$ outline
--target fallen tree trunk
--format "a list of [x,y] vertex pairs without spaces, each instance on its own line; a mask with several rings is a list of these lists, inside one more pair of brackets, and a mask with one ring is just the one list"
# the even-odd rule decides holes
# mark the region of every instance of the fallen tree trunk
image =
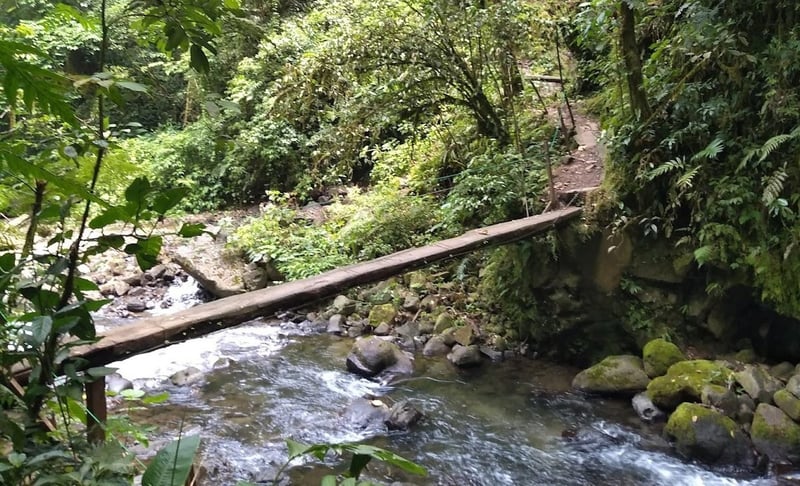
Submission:
[[[221,299],[169,315],[142,319],[132,325],[115,328],[104,334],[96,344],[74,348],[72,355],[87,360],[86,367],[99,366],[139,353],[201,335],[259,317],[268,316],[280,311],[307,304],[322,298],[330,297],[350,287],[379,281],[412,269],[481,249],[512,242],[546,231],[582,215],[582,208],[572,207],[470,231],[460,236],[422,247],[409,249],[369,261],[332,270],[316,276]],[[19,369],[17,375],[23,377],[27,370]]]

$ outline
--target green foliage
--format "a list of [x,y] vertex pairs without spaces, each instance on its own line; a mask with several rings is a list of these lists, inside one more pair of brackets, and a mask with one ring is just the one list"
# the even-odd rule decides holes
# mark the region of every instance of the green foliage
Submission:
[[183,436],[159,450],[152,462],[149,464],[142,477],[142,486],[184,486],[188,480],[193,464],[195,456],[200,444],[200,436]]

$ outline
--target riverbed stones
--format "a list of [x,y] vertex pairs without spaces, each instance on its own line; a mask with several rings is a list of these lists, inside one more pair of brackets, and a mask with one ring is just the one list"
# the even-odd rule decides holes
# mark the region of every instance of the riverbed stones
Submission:
[[417,409],[412,403],[411,401],[406,399],[396,403],[390,409],[388,417],[384,422],[389,430],[407,430],[417,423],[423,416],[422,412]]
[[434,326],[434,333],[439,334],[443,333],[446,330],[454,326],[454,321],[451,315],[446,312],[442,312],[436,319]]
[[195,367],[189,367],[179,371],[170,376],[169,378],[173,385],[178,386],[184,386],[200,381],[203,377],[203,372],[199,369]]
[[467,324],[456,329],[454,333],[453,332],[453,337],[457,343],[463,346],[468,346],[473,344],[475,338],[473,329],[471,325]]
[[370,326],[376,327],[383,323],[392,324],[397,314],[396,311],[391,303],[386,303],[373,306],[369,313],[368,319]]
[[591,393],[617,395],[632,395],[646,389],[649,379],[643,369],[640,357],[629,355],[608,356],[597,364],[579,373],[573,378],[572,387],[582,392]]
[[740,384],[747,394],[759,403],[772,403],[774,393],[783,387],[781,382],[769,374],[768,370],[761,366],[757,365],[745,365],[744,369],[734,374],[736,381]]
[[712,464],[733,464],[748,467],[752,467],[755,463],[755,457],[747,437],[732,419],[714,410],[699,404],[691,403],[682,403],[670,416],[664,431],[665,436],[673,441],[678,452],[684,456]]
[[446,355],[450,352],[450,348],[445,341],[444,337],[439,335],[435,335],[428,340],[425,345],[423,351],[423,355],[429,357]]
[[773,397],[775,404],[794,421],[796,422],[800,421],[800,400],[786,389],[781,389],[776,392]]
[[662,420],[666,418],[666,414],[652,402],[645,392],[640,392],[635,395],[632,400],[632,405],[638,416],[645,422],[654,422]]
[[386,336],[390,334],[391,332],[391,327],[388,323],[384,322],[382,322],[373,330],[373,334],[379,336]]
[[736,417],[739,410],[740,403],[738,398],[734,392],[725,386],[712,384],[706,384],[701,391],[701,403],[707,406],[715,408],[725,415],[732,418]]
[[779,408],[762,402],[757,407],[750,431],[752,440],[757,450],[768,457],[772,462],[797,462],[800,458],[800,426],[795,422]]
[[326,332],[330,334],[341,335],[344,333],[344,328],[346,324],[346,318],[341,314],[335,314],[329,318],[327,327]]
[[420,299],[417,295],[413,294],[407,294],[404,299],[402,306],[406,310],[411,312],[415,312],[419,309],[420,303]]
[[732,378],[732,371],[719,363],[707,360],[688,360],[676,363],[669,368],[666,375],[654,378],[646,387],[648,395],[658,407],[667,410],[674,410],[681,402],[701,402],[702,389],[708,384],[726,386]]
[[790,378],[787,383],[785,388],[796,397],[800,398],[800,374],[796,374]]
[[449,354],[447,355],[447,359],[456,366],[461,367],[473,367],[481,364],[482,359],[479,347],[476,345],[464,346],[456,343]]
[[795,366],[788,362],[785,361],[773,366],[769,369],[769,373],[774,377],[785,382],[791,377],[794,373]]
[[643,348],[643,363],[645,372],[650,378],[665,375],[670,366],[686,359],[684,353],[674,344],[660,338],[649,341]]
[[411,374],[413,370],[413,365],[410,359],[396,344],[374,336],[370,336],[356,341],[346,360],[347,369],[356,374],[367,377],[373,377],[381,373],[402,374]]
[[338,295],[334,300],[332,304],[332,308],[338,313],[343,315],[346,317],[352,315],[356,310],[356,302],[344,295]]

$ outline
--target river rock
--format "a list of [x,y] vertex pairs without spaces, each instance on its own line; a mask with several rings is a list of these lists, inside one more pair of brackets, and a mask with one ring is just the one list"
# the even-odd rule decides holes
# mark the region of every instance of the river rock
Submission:
[[407,294],[402,305],[403,309],[411,312],[415,312],[419,309],[420,303],[420,299],[417,295],[413,294]]
[[688,360],[676,363],[669,368],[666,375],[654,378],[647,386],[647,394],[657,406],[665,410],[674,410],[681,402],[701,402],[702,389],[708,384],[727,386],[728,382],[732,377],[732,371],[723,365],[707,360]]
[[482,359],[478,345],[463,346],[459,344],[456,344],[447,356],[448,360],[455,365],[461,367],[468,367],[480,365]]
[[388,418],[384,421],[389,430],[407,430],[418,422],[424,416],[418,409],[414,407],[410,400],[403,400],[396,403],[391,407]]
[[138,313],[144,312],[147,308],[147,304],[143,301],[138,299],[137,300],[133,300],[126,303],[126,309],[131,312]]
[[370,325],[376,327],[383,323],[392,324],[396,316],[396,311],[391,303],[386,303],[373,306],[369,313],[368,320]]
[[444,355],[448,354],[450,351],[450,346],[447,345],[444,338],[439,335],[435,335],[428,340],[425,345],[423,351],[423,355],[428,357]]
[[789,379],[786,385],[786,390],[793,394],[795,397],[800,398],[800,374],[796,374]]
[[769,373],[774,377],[782,381],[786,382],[794,373],[795,366],[788,362],[785,361],[773,366],[769,369]]
[[725,415],[732,418],[736,417],[739,410],[740,403],[738,398],[734,392],[725,386],[710,384],[706,384],[701,391],[701,403],[708,406],[715,408]]
[[327,327],[325,332],[332,334],[339,335],[343,334],[344,326],[346,325],[346,321],[345,317],[341,314],[335,314],[329,318]]
[[106,376],[106,390],[117,394],[125,390],[132,389],[134,388],[133,383],[116,372]]
[[800,458],[800,426],[796,423],[779,408],[762,402],[757,407],[750,431],[752,440],[757,450],[768,457],[772,462],[797,462]]
[[745,365],[744,370],[735,373],[735,379],[740,384],[747,394],[759,403],[772,403],[773,394],[783,387],[781,382],[770,374],[764,367],[757,365]]
[[382,322],[373,330],[373,334],[379,336],[386,336],[390,334],[391,332],[391,327],[388,323],[384,322]]
[[350,403],[342,414],[342,419],[349,425],[354,428],[359,430],[372,429],[382,429],[385,423],[390,418],[390,409],[386,404],[379,400],[370,400],[363,398],[358,398]]
[[473,344],[475,338],[473,329],[471,325],[468,324],[456,329],[453,334],[455,341],[459,344],[463,346],[468,346]]
[[434,333],[434,324],[430,320],[424,319],[419,322],[419,331],[420,335],[429,335]]
[[408,287],[413,291],[419,293],[424,292],[427,288],[427,278],[424,272],[420,271],[415,271],[407,274]]
[[800,400],[786,389],[781,389],[776,392],[773,397],[775,404],[794,421],[800,421]]
[[346,360],[347,369],[356,374],[367,377],[372,377],[383,372],[394,374],[411,374],[413,370],[413,365],[409,357],[395,344],[377,337],[373,336],[357,340]]
[[395,329],[395,333],[399,336],[406,338],[414,338],[420,335],[419,326],[413,322],[409,322],[400,326]]
[[446,330],[454,326],[454,321],[451,315],[446,312],[442,312],[437,318],[434,325],[434,332],[437,334],[441,334]]
[[651,378],[664,375],[673,364],[686,359],[682,351],[674,344],[660,338],[649,341],[643,348],[643,363],[645,373]]
[[346,317],[352,315],[356,310],[356,302],[344,295],[339,295],[333,300],[332,307],[336,313],[342,314]]
[[645,392],[639,392],[632,399],[632,405],[638,416],[645,422],[654,422],[662,420],[667,417],[666,416],[665,412],[658,408],[650,399]]
[[362,322],[355,322],[350,324],[347,328],[347,336],[351,338],[357,338],[365,334],[366,328],[365,324]]
[[755,403],[749,395],[745,394],[737,395],[738,403],[737,419],[740,424],[745,424],[749,427],[752,422],[756,407]]
[[203,372],[199,369],[195,367],[190,367],[179,371],[170,376],[170,381],[176,386],[184,386],[200,381],[203,377]]
[[731,464],[740,466],[751,467],[755,464],[755,457],[749,440],[736,423],[730,418],[716,411],[699,404],[689,403],[682,403],[670,416],[664,431],[665,436],[672,440],[678,452],[687,457],[695,459],[712,464]]
[[573,388],[586,393],[613,394],[631,395],[644,390],[647,386],[649,379],[643,369],[641,359],[636,356],[628,355],[619,355],[606,357],[599,363],[577,374],[572,382]]

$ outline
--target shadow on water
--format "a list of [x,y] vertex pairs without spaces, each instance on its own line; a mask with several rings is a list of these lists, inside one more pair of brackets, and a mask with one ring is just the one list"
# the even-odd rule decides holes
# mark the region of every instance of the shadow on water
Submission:
[[[233,485],[237,480],[270,481],[286,456],[285,437],[307,442],[365,441],[394,451],[427,467],[430,473],[427,478],[412,477],[380,464],[370,464],[369,479],[386,482],[403,481],[423,485],[692,485],[775,484],[767,479],[754,478],[733,470],[710,470],[675,457],[659,435],[659,429],[640,423],[626,401],[587,399],[570,391],[569,382],[577,370],[536,361],[522,360],[488,364],[470,371],[457,370],[445,361],[417,357],[415,375],[388,388],[345,372],[344,360],[352,341],[315,333],[309,328],[297,330],[285,324],[252,323],[118,363],[122,375],[152,387],[165,388],[172,394],[169,402],[149,409],[141,420],[161,424],[160,432],[175,434],[182,416],[188,429],[199,429],[204,439],[203,461],[209,472],[208,485]],[[426,416],[410,432],[388,433],[382,430],[363,430],[341,417],[348,404],[365,394],[382,395],[388,403],[408,397]],[[208,371],[204,382],[180,389],[163,383],[164,377],[190,365]],[[289,473],[293,484],[319,484],[320,476],[330,471],[312,463],[296,465]],[[233,361],[225,369],[211,369],[211,363],[222,356]]]

